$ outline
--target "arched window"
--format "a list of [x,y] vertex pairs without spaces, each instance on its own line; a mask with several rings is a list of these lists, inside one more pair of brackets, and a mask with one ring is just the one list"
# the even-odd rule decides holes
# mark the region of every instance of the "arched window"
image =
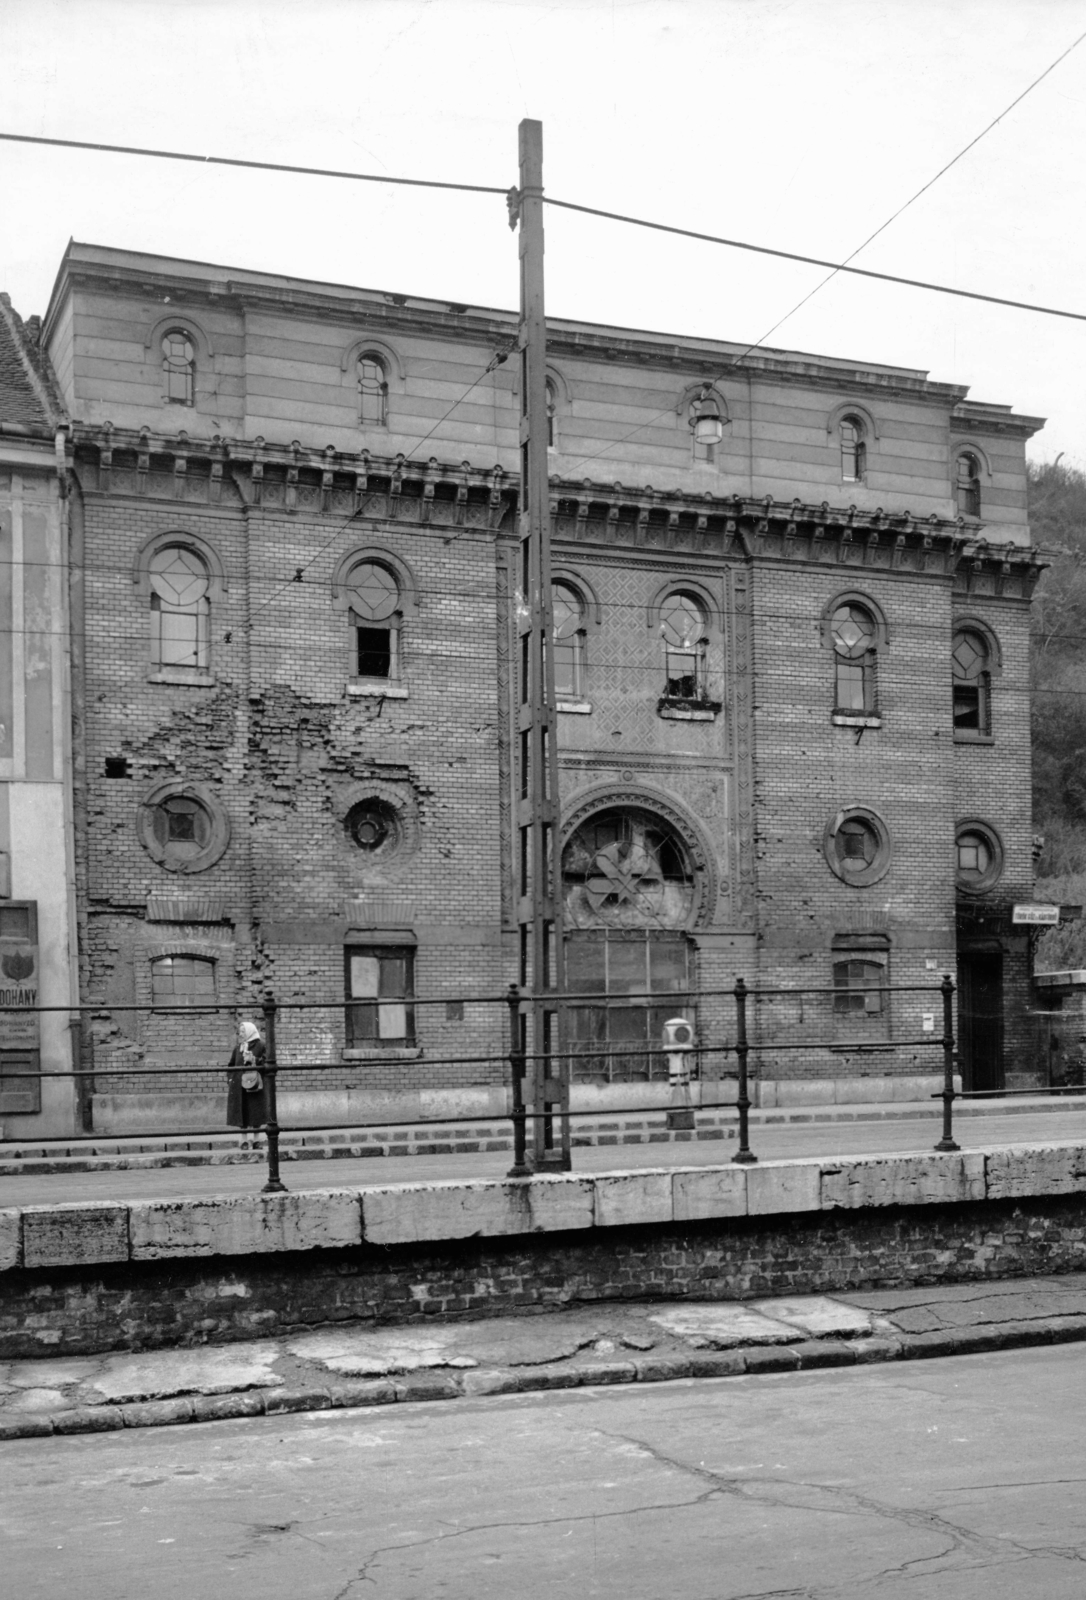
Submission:
[[963,452],[958,455],[956,465],[956,498],[958,514],[963,516],[980,517],[981,511],[980,465],[977,456],[970,452]]
[[586,655],[585,604],[579,593],[566,583],[556,582],[552,588],[552,600],[554,624],[554,663],[555,687],[557,698],[578,701],[583,699],[586,691]]
[[209,572],[202,558],[186,545],[165,545],[151,556],[148,566],[150,585],[151,649],[153,667],[207,672],[209,659]]
[[850,602],[837,607],[831,618],[831,633],[834,651],[835,677],[835,712],[840,714],[875,715],[877,711],[876,678],[877,644],[878,633],[874,617],[863,606]]
[[864,423],[858,416],[850,414],[842,418],[839,424],[839,432],[841,455],[841,475],[844,482],[862,483],[865,479],[866,463],[866,431]]
[[376,561],[363,559],[349,571],[344,585],[349,594],[351,624],[356,634],[356,676],[363,679],[399,680],[400,674],[400,649],[401,599],[399,582],[391,569]]
[[833,940],[833,1011],[838,1016],[879,1016],[887,1009],[888,995],[884,993],[889,980],[888,966],[889,946],[886,936],[875,934],[835,936]]
[[680,591],[669,595],[660,606],[660,628],[665,654],[665,700],[699,703],[707,701],[707,618],[701,603],[689,594]]
[[557,392],[556,387],[552,379],[546,378],[546,385],[547,443],[549,449],[555,449],[557,445]]
[[213,1006],[216,1000],[215,981],[215,963],[211,959],[185,955],[169,955],[151,961],[152,1005],[166,1009],[178,1007],[198,1007],[204,1004]]
[[162,340],[164,385],[164,398],[166,402],[190,406],[194,405],[195,375],[195,349],[191,336],[186,330],[178,328],[167,331]]
[[991,734],[991,655],[988,643],[980,633],[972,629],[960,629],[954,634],[952,652],[953,696],[953,722],[955,739],[961,737],[968,739]]
[[360,420],[363,425],[384,426],[387,422],[388,381],[384,362],[372,351],[361,353],[357,363]]

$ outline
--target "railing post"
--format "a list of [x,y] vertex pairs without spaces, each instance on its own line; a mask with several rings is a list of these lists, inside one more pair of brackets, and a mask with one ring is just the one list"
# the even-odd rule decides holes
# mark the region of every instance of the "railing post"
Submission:
[[944,1084],[942,1093],[943,1107],[943,1126],[942,1137],[934,1148],[938,1151],[957,1151],[961,1146],[953,1139],[952,1110],[954,1098],[954,1055],[953,1000],[955,985],[948,974],[944,974],[941,986],[943,1013]]
[[738,1063],[738,1089],[737,1106],[739,1117],[739,1146],[732,1159],[734,1163],[753,1164],[758,1160],[749,1147],[749,1116],[750,1102],[748,1090],[748,1069],[749,1047],[747,1030],[746,1004],[748,989],[741,975],[736,981],[734,990],[736,1009],[736,1052]]
[[517,984],[510,984],[507,1001],[509,1009],[510,1044],[509,1058],[511,1075],[512,1107],[511,1113],[514,1139],[514,1162],[507,1176],[513,1178],[526,1177],[532,1174],[527,1162],[526,1114],[524,1096],[525,1051],[524,1046],[524,1021],[521,1008],[519,990]]
[[275,1029],[277,1006],[273,996],[269,994],[263,1004],[266,1051],[264,1065],[266,1121],[265,1127],[267,1143],[268,1179],[262,1192],[285,1192],[286,1186],[281,1180],[279,1170],[279,1128],[277,1116],[276,1074],[277,1070]]

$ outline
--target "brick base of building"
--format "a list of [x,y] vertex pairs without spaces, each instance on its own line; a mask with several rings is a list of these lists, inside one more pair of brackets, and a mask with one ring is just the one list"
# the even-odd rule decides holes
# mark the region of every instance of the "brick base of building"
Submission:
[[278,1335],[348,1320],[386,1326],[532,1312],[633,1298],[714,1300],[992,1280],[1079,1271],[1086,1269],[1086,1194],[1011,1201],[742,1218],[691,1224],[612,1228],[592,1238],[573,1233],[457,1241],[440,1245],[370,1246],[259,1257],[9,1271],[0,1287],[0,1359],[189,1346]]

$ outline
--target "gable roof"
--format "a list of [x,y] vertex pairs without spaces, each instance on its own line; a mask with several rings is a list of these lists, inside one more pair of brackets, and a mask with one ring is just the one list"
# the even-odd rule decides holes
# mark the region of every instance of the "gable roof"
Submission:
[[26,325],[12,307],[8,294],[0,293],[0,428],[5,432],[22,433],[52,438],[64,415],[46,359],[35,336],[41,326],[37,319]]

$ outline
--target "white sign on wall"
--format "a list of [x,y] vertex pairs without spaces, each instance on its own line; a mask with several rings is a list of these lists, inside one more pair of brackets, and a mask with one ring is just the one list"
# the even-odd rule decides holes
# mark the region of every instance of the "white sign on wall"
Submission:
[[1016,925],[1045,926],[1057,926],[1060,919],[1060,907],[1056,905],[1033,903],[1013,904],[1012,911],[1012,923]]

